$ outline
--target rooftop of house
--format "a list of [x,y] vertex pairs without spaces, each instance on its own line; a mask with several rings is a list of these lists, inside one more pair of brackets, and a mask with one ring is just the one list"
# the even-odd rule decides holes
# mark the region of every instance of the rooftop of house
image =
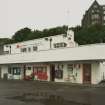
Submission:
[[100,43],[102,44],[97,44],[85,45],[77,47],[71,48],[66,48],[54,49],[39,51],[28,53],[23,53],[13,54],[1,55],[0,58],[0,64],[5,64],[20,63],[31,63],[46,62],[63,62],[70,61],[68,62],[81,61],[96,61],[98,62],[105,61],[105,43]]

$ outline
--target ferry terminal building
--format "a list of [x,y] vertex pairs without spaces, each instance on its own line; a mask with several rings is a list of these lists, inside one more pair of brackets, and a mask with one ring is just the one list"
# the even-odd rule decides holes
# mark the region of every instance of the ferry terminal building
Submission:
[[70,30],[68,30],[67,35],[62,34],[60,35],[52,36],[44,38],[36,39],[28,41],[21,42],[13,44],[3,45],[3,50],[4,54],[0,56],[0,78],[3,79],[20,79],[18,80],[28,79],[44,81],[64,82],[79,83],[83,83],[96,84],[105,79],[105,43],[87,45],[79,46],[74,40],[74,32]]

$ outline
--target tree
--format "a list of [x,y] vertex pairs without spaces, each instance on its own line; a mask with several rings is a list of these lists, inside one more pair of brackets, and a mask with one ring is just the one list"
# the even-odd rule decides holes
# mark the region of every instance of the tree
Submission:
[[97,25],[92,26],[87,28],[81,28],[79,31],[75,32],[75,40],[80,44],[89,44],[98,43],[105,42],[104,38],[105,40],[105,26]]
[[31,29],[30,29],[26,27],[26,28],[21,29],[14,34],[12,38],[14,41],[14,42],[18,42],[23,41],[28,39],[28,37],[27,39],[28,35],[32,33]]
[[[12,38],[13,39],[9,39],[5,41],[6,40],[1,41],[1,43],[13,43],[23,41],[35,39],[40,38],[52,36],[62,34],[66,34],[67,32],[68,27],[64,25],[64,26],[55,27],[53,28],[47,29],[41,30],[43,31],[37,30],[31,31],[31,29],[27,28],[28,27],[21,29],[14,34]],[[73,27],[69,28],[72,29],[75,33],[75,41],[79,44],[83,44],[81,45],[86,44],[100,43],[104,42],[105,44],[105,26],[99,25],[95,25],[87,28],[83,28],[80,26]]]
[[55,35],[62,34],[66,33],[67,29],[67,26],[60,26],[62,27],[58,27],[47,29],[41,30],[43,31],[37,30],[31,31],[31,29],[27,28],[28,27],[21,29],[14,34],[12,38],[13,41],[16,42],[24,41],[29,40],[40,38],[45,37],[51,36]]
[[8,44],[13,42],[12,39],[6,38],[0,38],[0,45]]

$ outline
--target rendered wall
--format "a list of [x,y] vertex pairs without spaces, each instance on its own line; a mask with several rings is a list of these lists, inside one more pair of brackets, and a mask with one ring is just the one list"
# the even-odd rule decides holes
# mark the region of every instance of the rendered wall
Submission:
[[100,77],[100,64],[98,63],[93,63],[91,66],[91,82],[92,84],[96,84],[99,83],[101,78]]
[[100,65],[100,78],[101,80],[105,80],[105,62],[101,62]]
[[[27,48],[27,50],[28,50],[29,47],[31,51],[30,52],[33,52],[33,46],[37,46],[38,50],[37,48],[37,51],[45,50],[49,50],[50,48],[51,47],[51,49],[55,49],[54,46],[54,44],[58,43],[62,43],[62,42],[67,44],[66,48],[67,47],[75,47],[76,45],[76,43],[74,41],[74,32],[70,31],[69,33],[71,34],[69,34],[64,37],[64,34],[53,36],[42,38],[32,40],[26,41],[21,42],[13,44],[4,45],[4,51],[6,51],[12,54],[18,53],[22,53],[21,50],[21,48]],[[24,52],[26,53],[29,52],[29,51]],[[51,42],[50,44],[50,40],[51,38]],[[51,43],[51,46],[50,45]]]
[[0,59],[0,64],[16,63],[27,63],[36,62],[34,63],[39,62],[52,62],[67,61],[80,61],[85,60],[83,61],[87,60],[85,61],[89,60],[87,61],[91,60],[89,61],[93,60],[97,61],[100,60],[104,60],[105,62],[105,45],[97,45],[93,46],[85,46],[81,47],[69,48],[57,49],[42,51],[35,52],[31,53],[15,54],[1,55],[0,57],[1,61]]

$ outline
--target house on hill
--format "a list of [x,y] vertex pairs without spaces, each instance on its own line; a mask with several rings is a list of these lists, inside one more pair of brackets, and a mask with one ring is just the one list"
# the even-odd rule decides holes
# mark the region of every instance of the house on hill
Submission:
[[84,15],[81,23],[82,23],[82,27],[88,27],[96,24],[101,25],[105,25],[105,5],[101,5],[95,0],[89,8],[85,13]]

